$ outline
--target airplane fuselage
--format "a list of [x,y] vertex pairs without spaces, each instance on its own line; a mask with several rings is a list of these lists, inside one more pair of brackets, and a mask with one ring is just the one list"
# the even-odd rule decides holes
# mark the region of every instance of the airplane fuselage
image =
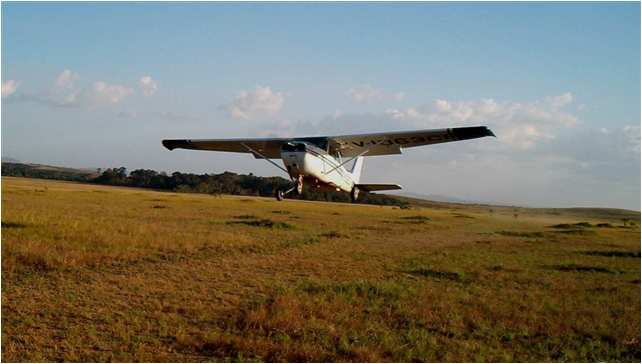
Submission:
[[305,183],[317,189],[328,191],[332,190],[350,192],[356,183],[351,173],[346,170],[337,159],[323,150],[307,143],[294,143],[295,147],[282,150],[281,157],[286,168],[291,178],[295,180],[302,178]]

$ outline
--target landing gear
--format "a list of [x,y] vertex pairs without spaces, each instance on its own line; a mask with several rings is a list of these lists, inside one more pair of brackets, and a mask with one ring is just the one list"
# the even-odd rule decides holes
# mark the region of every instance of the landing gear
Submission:
[[301,195],[303,191],[303,176],[301,175],[300,174],[297,180],[297,184],[296,188],[298,196],[299,195]]
[[277,201],[281,201],[286,197],[284,196],[296,190],[297,194],[301,195],[303,191],[303,176],[299,176],[297,180],[297,184],[287,190],[277,189],[275,192],[275,197]]
[[360,190],[355,186],[354,186],[351,191],[350,194],[350,198],[352,203],[356,203]]

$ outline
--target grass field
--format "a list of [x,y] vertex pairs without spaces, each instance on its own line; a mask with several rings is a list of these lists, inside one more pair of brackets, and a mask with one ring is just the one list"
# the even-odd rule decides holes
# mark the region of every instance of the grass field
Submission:
[[271,199],[154,192],[145,190],[2,177],[2,361],[532,361],[640,361],[640,213],[620,210],[578,209],[526,209],[438,204],[410,209],[387,207],[293,201],[276,202]]

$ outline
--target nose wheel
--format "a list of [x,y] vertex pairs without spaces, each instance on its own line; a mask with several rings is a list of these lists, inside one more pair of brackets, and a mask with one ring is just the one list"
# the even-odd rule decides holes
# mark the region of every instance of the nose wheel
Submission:
[[277,201],[281,201],[286,197],[284,196],[296,190],[297,194],[301,195],[303,191],[303,176],[299,176],[297,180],[297,184],[287,190],[277,189],[275,192],[275,197]]

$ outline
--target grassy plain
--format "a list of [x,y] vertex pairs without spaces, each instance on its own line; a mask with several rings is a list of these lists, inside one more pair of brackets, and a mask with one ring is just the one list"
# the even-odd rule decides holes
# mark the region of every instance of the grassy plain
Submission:
[[640,361],[640,214],[621,210],[577,209],[525,209],[439,204],[407,209],[388,207],[294,201],[277,202],[272,199],[173,193],[6,177],[2,179],[2,361],[558,361]]

